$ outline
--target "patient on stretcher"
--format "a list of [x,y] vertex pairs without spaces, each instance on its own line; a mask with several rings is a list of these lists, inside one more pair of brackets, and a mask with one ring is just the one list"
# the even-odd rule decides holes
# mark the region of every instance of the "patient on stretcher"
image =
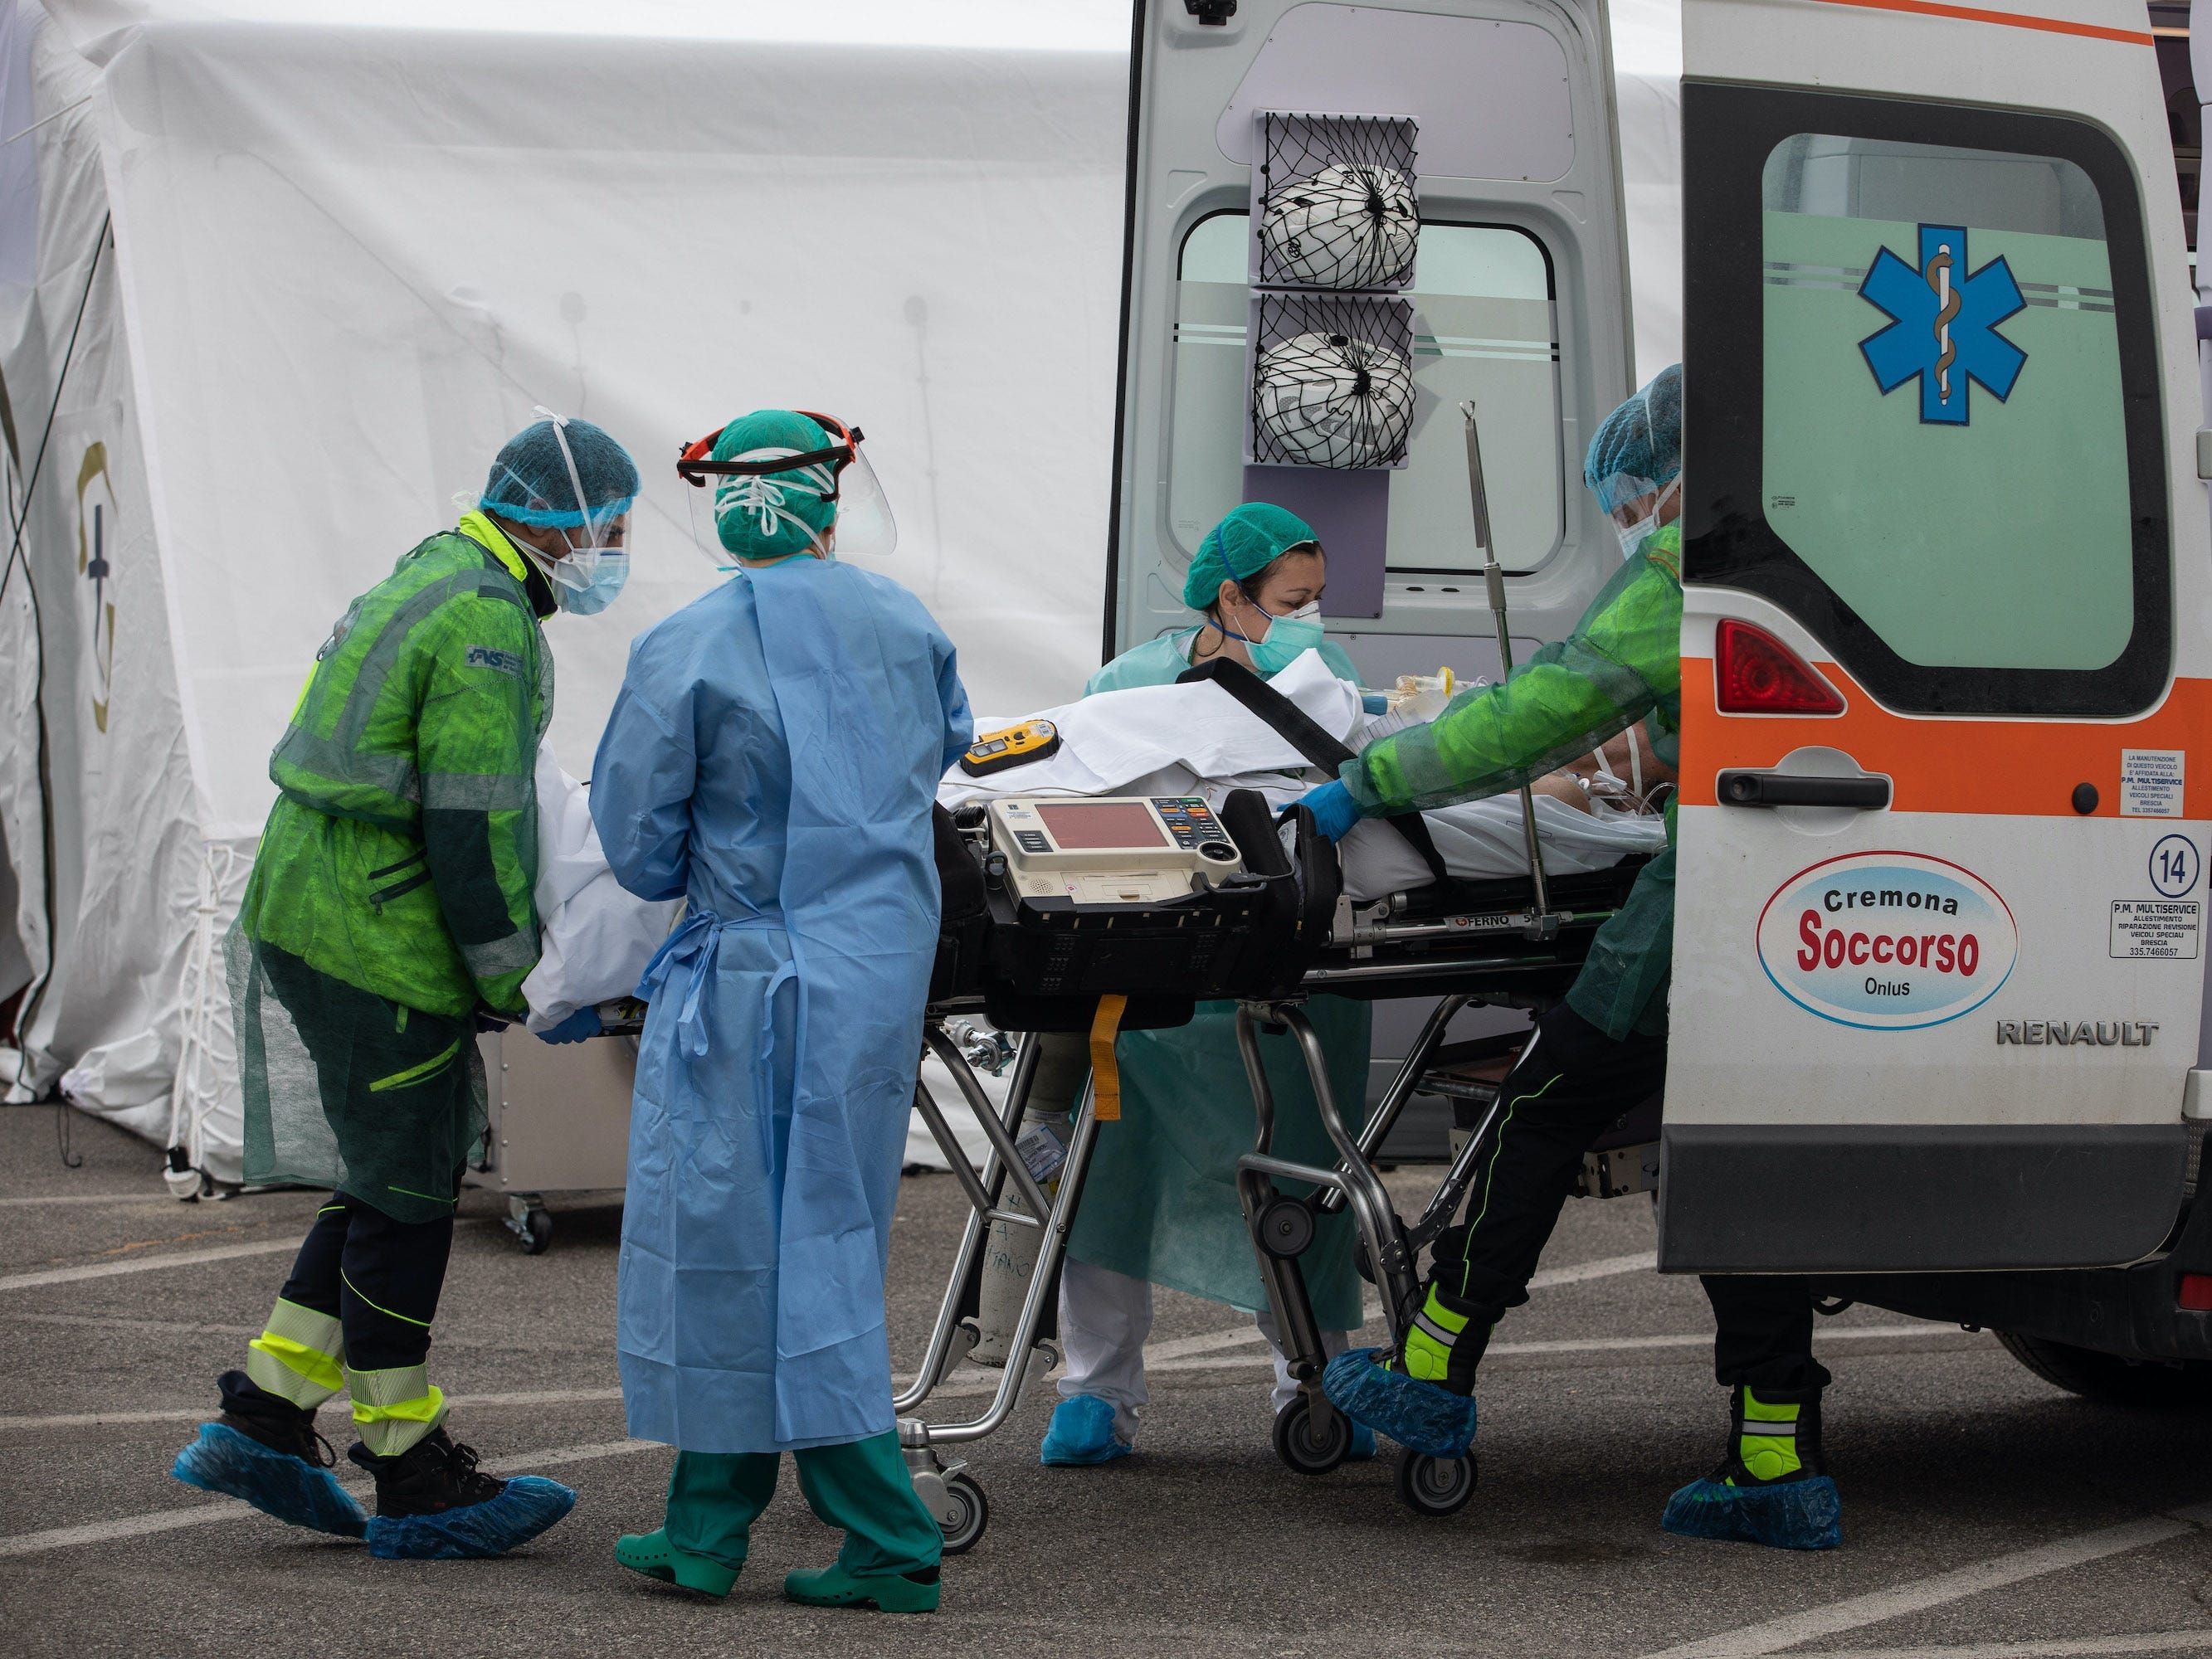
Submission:
[[[1277,810],[1291,804],[1322,776],[1286,738],[1217,685],[1199,682],[1102,692],[1069,704],[1012,719],[978,717],[979,732],[1041,718],[1058,727],[1060,748],[1047,758],[976,779],[955,768],[939,787],[939,800],[948,807],[1004,795],[1200,794],[1218,805],[1232,788],[1255,788]],[[1566,875],[1608,868],[1629,856],[1656,854],[1666,842],[1659,807],[1673,774],[1656,761],[1648,734],[1638,731],[1539,782],[1532,802],[1549,872]],[[1516,793],[1455,805],[1424,814],[1449,873],[1463,878],[1495,880],[1528,873],[1521,797]],[[1310,652],[1275,676],[1270,685],[1322,730],[1354,750],[1384,730],[1406,725],[1413,709],[1371,716],[1356,688],[1329,672],[1317,652]],[[1358,824],[1340,846],[1345,891],[1360,901],[1428,884],[1434,875],[1406,841],[1384,821]]]
[[1676,769],[1658,758],[1641,726],[1631,726],[1598,749],[1533,784],[1534,790],[1580,810],[1652,815],[1661,812],[1677,781]]
[[[1293,802],[1321,777],[1282,737],[1214,684],[1190,684],[1104,692],[1040,714],[1059,726],[1062,746],[1051,757],[976,780],[954,767],[939,787],[939,801],[948,807],[999,795],[1203,795],[1218,805],[1232,788],[1255,788],[1278,810]],[[630,994],[646,962],[674,921],[675,904],[645,905],[614,882],[590,821],[583,787],[560,770],[549,744],[539,755],[541,963],[525,986],[532,1030],[548,1030],[577,1009]],[[1638,728],[1535,783],[1533,803],[1548,872],[1562,876],[1599,870],[1664,847],[1661,808],[1675,775],[1653,756],[1648,734]],[[1518,793],[1466,803],[1425,814],[1435,847],[1452,876],[1470,879],[1516,878],[1528,869]],[[1360,824],[1340,846],[1345,893],[1361,902],[1431,884],[1433,873],[1392,827],[1379,821]],[[1309,652],[1271,683],[1320,726],[1356,750],[1375,726],[1356,692]],[[1018,722],[978,720],[979,732]]]

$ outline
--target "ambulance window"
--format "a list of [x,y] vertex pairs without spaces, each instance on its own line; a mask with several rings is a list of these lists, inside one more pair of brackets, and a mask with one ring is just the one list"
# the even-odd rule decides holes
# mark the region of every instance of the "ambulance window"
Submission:
[[[1510,570],[1534,569],[1557,549],[1565,526],[1551,261],[1539,241],[1516,228],[1426,223],[1421,229],[1411,298],[1417,314],[1414,368],[1423,410],[1405,468],[1391,475],[1387,565],[1395,571],[1456,572],[1474,568],[1459,401],[1473,397],[1481,408],[1515,410],[1514,419],[1485,424],[1485,468],[1501,556]],[[1219,517],[1243,499],[1242,449],[1249,289],[1247,284],[1247,215],[1228,211],[1201,219],[1186,235],[1179,261],[1168,505],[1173,538],[1188,555]]]
[[1900,657],[1921,665],[2096,670],[2117,659],[2132,633],[2131,529],[2112,271],[2097,191],[2078,165],[2056,158],[1800,133],[1772,149],[1762,191],[1765,325],[1763,492],[1771,527]]
[[1779,92],[1717,99],[1701,88],[1686,154],[1686,179],[1722,101],[1738,103],[1731,178],[1692,185],[1685,204],[1692,310],[1687,328],[1693,495],[1686,575],[1762,591],[1802,619],[1852,674],[1890,705],[1922,712],[2118,714],[2143,708],[2162,689],[2171,648],[2163,452],[2140,213],[2126,158],[2096,129],[2053,118]]

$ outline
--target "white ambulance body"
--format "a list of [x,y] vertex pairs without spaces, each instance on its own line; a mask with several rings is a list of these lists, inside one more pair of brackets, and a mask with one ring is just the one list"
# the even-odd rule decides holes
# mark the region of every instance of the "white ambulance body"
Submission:
[[[1999,9],[1912,0],[1684,0],[1681,155],[1686,458],[1680,870],[1660,1203],[1660,1265],[1668,1271],[1804,1272],[1832,1294],[2004,1330],[2027,1361],[2069,1385],[2142,1397],[2211,1374],[2212,1314],[2212,1206],[2195,1205],[2199,1120],[2212,793],[2212,527],[2198,464],[2203,413],[2191,269],[2154,36],[2142,0],[2019,0]],[[1399,0],[1386,8],[1282,0],[1149,0],[1139,7],[1109,650],[1187,624],[1180,576],[1206,527],[1240,499],[1275,499],[1310,518],[1330,549],[1330,624],[1372,684],[1449,660],[1462,675],[1496,671],[1472,535],[1458,404],[1474,398],[1517,635],[1561,637],[1619,560],[1613,528],[1579,482],[1589,434],[1633,384],[1629,272],[1607,20],[1601,0]],[[1255,449],[1254,362],[1279,338],[1253,170],[1294,166],[1286,115],[1377,122],[1409,140],[1422,228],[1409,281],[1353,295],[1359,331],[1407,325],[1417,402],[1402,452],[1332,479]]]

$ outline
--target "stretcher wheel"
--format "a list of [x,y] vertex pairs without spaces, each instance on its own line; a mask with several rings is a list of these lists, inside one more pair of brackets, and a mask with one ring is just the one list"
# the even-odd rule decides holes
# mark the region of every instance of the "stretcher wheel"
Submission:
[[1316,1229],[1313,1212],[1301,1200],[1285,1195],[1272,1199],[1261,1210],[1258,1219],[1257,1237],[1261,1248],[1278,1260],[1290,1260],[1300,1256],[1311,1246]]
[[1316,1425],[1311,1397],[1301,1392],[1278,1412],[1273,1423],[1273,1444],[1279,1459],[1291,1471],[1308,1476],[1325,1475],[1337,1468],[1347,1455],[1352,1445],[1352,1425],[1341,1412],[1329,1411],[1328,1429]]
[[533,1255],[543,1254],[550,1248],[554,1229],[553,1218],[544,1206],[532,1200],[510,1199],[509,1216],[504,1224],[514,1238],[519,1249],[526,1255]]
[[1395,1483],[1399,1499],[1419,1516],[1441,1518],[1455,1513],[1469,1502],[1477,1482],[1476,1461],[1471,1454],[1454,1458],[1439,1458],[1409,1451],[1401,1453],[1396,1467]]
[[988,1524],[988,1505],[982,1488],[964,1473],[948,1476],[944,1486],[955,1517],[950,1522],[939,1520],[945,1553],[961,1554],[972,1548],[983,1534]]

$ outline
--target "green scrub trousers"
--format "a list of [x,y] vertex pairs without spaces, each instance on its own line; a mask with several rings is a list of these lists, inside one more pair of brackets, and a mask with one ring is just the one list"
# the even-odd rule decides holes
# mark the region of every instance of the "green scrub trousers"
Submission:
[[[939,1564],[942,1531],[915,1494],[895,1430],[864,1440],[793,1451],[799,1482],[807,1504],[820,1520],[847,1533],[836,1565],[854,1577],[878,1577],[923,1571]],[[710,1454],[679,1450],[669,1488],[665,1528],[669,1543],[682,1553],[739,1570],[748,1556],[750,1527],[775,1495],[781,1453]]]

